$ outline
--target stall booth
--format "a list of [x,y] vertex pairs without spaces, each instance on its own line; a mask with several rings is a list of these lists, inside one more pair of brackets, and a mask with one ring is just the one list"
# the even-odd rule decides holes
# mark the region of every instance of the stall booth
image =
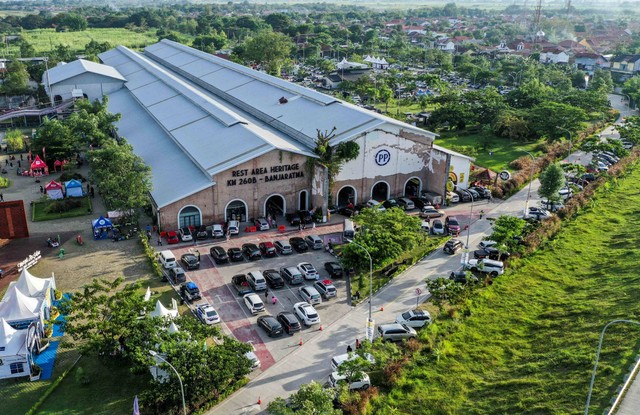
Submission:
[[64,168],[64,164],[66,164],[66,161],[55,160],[54,165],[54,171],[56,171],[57,173],[58,169],[63,172]]
[[62,184],[55,181],[51,181],[45,185],[45,189],[46,193],[50,200],[51,199],[55,199],[55,200],[64,198],[63,188]]
[[72,180],[65,182],[66,197],[83,197],[83,192],[82,183],[76,179],[72,179]]
[[30,169],[28,173],[30,177],[37,177],[50,174],[48,168],[46,164],[37,154],[30,166]]
[[92,221],[92,227],[94,238],[95,240],[102,239],[108,239],[113,232],[113,225],[110,220],[101,216],[97,219]]

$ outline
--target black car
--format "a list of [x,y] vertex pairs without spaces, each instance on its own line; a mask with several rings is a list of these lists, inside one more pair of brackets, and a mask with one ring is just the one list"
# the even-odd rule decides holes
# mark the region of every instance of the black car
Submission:
[[388,199],[382,203],[385,208],[388,209],[396,207],[399,207],[397,201],[394,199]]
[[273,289],[281,288],[285,286],[284,280],[278,271],[274,269],[268,269],[263,271],[263,275],[266,280],[268,285]]
[[416,208],[421,210],[422,209],[426,206],[431,206],[431,204],[427,199],[418,197],[412,197],[409,199],[413,201]]
[[483,187],[479,187],[475,186],[476,187],[471,187],[470,189],[476,192],[481,196],[479,197],[486,199],[490,199],[491,197],[491,190],[487,188]]
[[186,253],[188,254],[183,254],[181,257],[181,262],[186,269],[190,270],[194,269],[198,269],[200,265],[199,257],[191,253]]
[[479,250],[474,251],[474,259],[480,259],[487,258],[493,260],[504,261],[510,257],[510,252],[502,252],[497,249],[493,247],[486,247],[486,248]]
[[243,252],[240,248],[234,247],[227,249],[227,254],[229,259],[234,262],[241,261],[243,261],[244,257],[243,256]]
[[257,318],[257,324],[265,330],[270,337],[275,337],[283,335],[283,326],[279,323],[277,319],[271,316],[262,316]]
[[209,234],[205,225],[200,225],[196,230],[196,238],[200,240],[207,239],[209,236]]
[[210,254],[216,264],[222,263],[229,262],[229,255],[227,255],[227,253],[222,247],[218,246],[215,246],[210,249]]
[[267,257],[272,257],[276,256],[277,252],[273,242],[267,241],[268,242],[263,242],[259,244],[259,248],[262,254]]
[[466,189],[468,193],[470,193],[474,201],[479,200],[481,196],[480,195],[478,192],[471,188],[467,189]]
[[335,262],[326,262],[324,265],[325,269],[329,274],[332,278],[342,277],[344,273],[343,274],[343,269],[341,265],[339,263]]
[[352,207],[346,206],[348,207],[343,207],[339,208],[337,212],[341,215],[345,216],[349,218],[353,216],[355,212],[355,208],[353,205],[349,205]]
[[456,239],[451,239],[445,243],[443,250],[446,253],[452,255],[458,252],[464,248],[464,244],[460,240]]
[[478,282],[478,278],[474,275],[462,269],[451,272],[449,279],[452,280],[457,283],[466,284],[469,282]]
[[293,226],[297,226],[301,223],[300,218],[301,217],[297,214],[298,213],[294,214],[289,213],[285,216],[288,223]]
[[261,259],[261,252],[257,245],[256,245],[252,243],[247,243],[242,245],[242,251],[247,258],[251,260],[254,260]]
[[454,191],[459,197],[461,202],[470,202],[471,200],[471,194],[464,190],[456,190]]
[[312,216],[310,212],[306,210],[299,210],[298,213],[300,220],[305,224],[309,224],[313,222],[313,220]]
[[300,237],[294,237],[289,239],[289,243],[296,252],[300,253],[305,252],[308,250],[308,246],[304,239]]
[[301,325],[298,319],[293,313],[289,312],[282,312],[277,315],[277,319],[281,324],[283,328],[288,334],[292,334],[301,330]]
[[596,176],[592,173],[584,173],[580,178],[584,181],[589,183],[596,180]]

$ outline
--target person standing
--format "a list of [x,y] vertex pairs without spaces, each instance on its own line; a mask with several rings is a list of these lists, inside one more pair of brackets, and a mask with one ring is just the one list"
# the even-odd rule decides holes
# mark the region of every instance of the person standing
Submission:
[[269,295],[269,294],[268,290],[265,290],[265,300],[268,299]]
[[347,353],[349,353],[353,352],[353,350],[350,344],[349,346],[348,344],[347,349]]
[[3,202],[4,201],[3,194],[4,193],[0,193],[0,202]]

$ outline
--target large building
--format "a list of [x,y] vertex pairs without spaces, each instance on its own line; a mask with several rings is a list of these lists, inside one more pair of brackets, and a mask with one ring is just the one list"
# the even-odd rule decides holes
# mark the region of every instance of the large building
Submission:
[[[285,213],[333,205],[357,204],[372,199],[383,200],[393,196],[416,195],[427,190],[443,195],[448,180],[453,179],[459,187],[466,187],[470,158],[433,145],[435,134],[320,93],[168,40],[162,40],[139,53],[121,46],[100,55],[102,64],[74,64],[69,74],[63,73],[67,64],[52,69],[48,89],[63,97],[82,94],[92,100],[108,95],[110,112],[123,114],[117,125],[119,135],[125,138],[152,169],[153,179],[152,201],[160,226],[164,229],[226,221],[234,218],[244,221],[261,216],[279,216]],[[345,163],[329,190],[324,168],[317,163],[314,151],[318,134],[333,131],[335,135],[330,142],[332,146],[352,140],[359,144],[360,154],[355,160]]]

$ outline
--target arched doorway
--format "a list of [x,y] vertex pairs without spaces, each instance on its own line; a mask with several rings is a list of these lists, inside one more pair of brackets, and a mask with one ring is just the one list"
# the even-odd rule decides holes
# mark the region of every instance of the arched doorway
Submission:
[[355,189],[351,186],[344,186],[338,191],[337,198],[337,207],[343,207],[348,206],[350,203],[354,205],[357,203],[357,193]]
[[200,226],[202,223],[202,217],[200,209],[195,206],[190,205],[182,208],[178,215],[178,223],[180,228],[192,226]]
[[281,194],[275,194],[270,196],[265,200],[264,209],[264,217],[270,216],[274,218],[282,216],[286,213],[286,200]]
[[62,96],[58,95],[55,95],[54,98],[54,105],[58,105],[58,104],[62,103],[63,99],[62,101]]
[[416,197],[420,196],[420,192],[422,187],[422,184],[420,179],[416,177],[411,177],[413,178],[408,179],[404,187],[404,196],[411,197]]
[[309,194],[310,193],[305,190],[301,190],[298,194],[298,210],[309,210]]
[[237,199],[231,201],[226,205],[225,210],[225,222],[232,220],[237,220],[241,222],[247,222],[247,205],[243,200]]
[[384,201],[388,199],[390,192],[390,188],[388,184],[384,181],[376,182],[372,187],[371,194],[371,198],[377,201]]

